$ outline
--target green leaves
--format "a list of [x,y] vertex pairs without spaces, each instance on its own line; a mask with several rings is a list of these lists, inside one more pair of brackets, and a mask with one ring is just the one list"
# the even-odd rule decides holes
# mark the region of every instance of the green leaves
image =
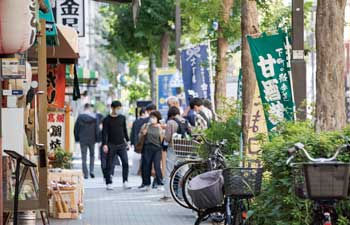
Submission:
[[[322,132],[319,133],[315,132],[313,123],[309,121],[305,122],[285,123],[278,128],[276,133],[271,139],[271,141],[265,143],[262,147],[262,154],[261,158],[263,162],[266,172],[264,176],[262,194],[256,198],[253,207],[254,212],[253,224],[261,225],[280,224],[286,224],[286,220],[290,224],[296,225],[303,224],[310,224],[312,216],[312,205],[310,201],[297,198],[294,193],[293,184],[293,178],[291,168],[286,165],[286,161],[288,157],[287,149],[294,145],[294,143],[300,142],[304,143],[311,156],[316,157],[329,157],[333,155],[337,147],[345,142],[343,137],[349,135],[350,128],[347,128],[342,131]],[[349,212],[349,203],[343,201],[338,209],[340,215],[339,224],[348,224],[347,222],[350,217]],[[349,154],[343,154],[337,159],[349,162]],[[295,161],[302,162],[308,161],[303,155],[299,154]]]

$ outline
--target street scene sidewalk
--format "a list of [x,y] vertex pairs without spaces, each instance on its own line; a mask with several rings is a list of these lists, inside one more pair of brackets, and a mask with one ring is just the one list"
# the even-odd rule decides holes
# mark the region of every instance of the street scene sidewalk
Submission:
[[[116,175],[114,177],[114,191],[107,191],[101,173],[94,179],[89,179],[85,181],[84,213],[77,220],[57,220],[51,219],[50,223],[53,225],[166,225],[190,225],[194,224],[196,218],[196,214],[187,209],[180,207],[173,201],[165,202],[160,200],[163,193],[155,189],[148,192],[137,190],[140,183],[140,177],[134,175],[129,177],[129,183],[132,188],[131,190],[123,190],[121,180],[121,168],[118,166]],[[41,224],[38,220],[37,225]],[[95,171],[99,171],[98,167]]]

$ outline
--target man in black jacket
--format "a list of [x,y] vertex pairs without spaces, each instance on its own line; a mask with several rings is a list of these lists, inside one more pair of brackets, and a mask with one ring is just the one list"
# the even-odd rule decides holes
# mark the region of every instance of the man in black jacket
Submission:
[[87,103],[84,107],[84,112],[78,116],[77,120],[74,127],[74,131],[75,141],[80,143],[81,152],[82,158],[82,167],[85,180],[88,178],[89,172],[87,166],[87,152],[89,148],[90,164],[89,166],[91,178],[95,178],[94,173],[95,143],[99,142],[98,127],[98,122],[96,116],[91,109],[91,105]]
[[111,190],[114,188],[112,186],[113,162],[116,155],[120,157],[122,163],[123,185],[124,189],[129,189],[128,184],[128,173],[129,169],[128,160],[128,156],[127,152],[129,139],[128,133],[126,125],[126,118],[121,113],[122,105],[120,101],[113,101],[111,105],[112,110],[111,114],[106,117],[103,122],[102,141],[103,146],[103,150],[107,155],[107,163],[104,175],[107,187],[107,190]]

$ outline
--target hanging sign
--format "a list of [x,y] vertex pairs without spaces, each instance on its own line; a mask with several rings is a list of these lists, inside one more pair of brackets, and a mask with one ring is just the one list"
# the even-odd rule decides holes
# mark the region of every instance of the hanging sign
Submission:
[[56,16],[57,24],[61,24],[75,28],[80,38],[85,36],[85,26],[84,5],[84,0],[56,0]]
[[46,23],[46,32],[47,44],[51,46],[53,45],[57,45],[58,43],[57,38],[58,34],[56,25],[53,13],[51,6],[50,0],[44,0],[45,4],[48,8],[49,10],[45,13],[40,10],[39,13],[40,20],[41,19],[45,19]]
[[65,142],[65,113],[63,112],[49,112],[48,115],[48,136],[47,134],[48,140],[48,147],[49,151],[53,151],[57,149],[58,148],[63,148],[64,150]]
[[211,99],[211,86],[209,69],[208,50],[208,45],[199,45],[192,48],[187,48],[189,49],[182,50],[181,57],[183,77],[183,80],[186,98],[187,104],[189,104],[189,99],[192,97],[198,97],[206,99]]
[[59,108],[64,108],[65,97],[66,75],[65,71],[66,65],[62,64],[58,64],[60,65],[48,65],[47,74],[47,98],[49,106],[51,106]]
[[272,131],[282,120],[294,120],[294,107],[295,107],[291,85],[291,75],[290,52],[291,46],[288,37],[285,33],[280,32],[277,34],[268,36],[264,33],[260,38],[255,38],[248,36],[248,40],[250,47],[253,62],[262,102],[266,118],[268,131]]
[[160,112],[161,113],[164,120],[166,120],[168,111],[167,99],[171,96],[176,96],[176,88],[172,87],[171,86],[171,82],[176,73],[176,69],[159,69],[156,71],[157,77],[157,107]]

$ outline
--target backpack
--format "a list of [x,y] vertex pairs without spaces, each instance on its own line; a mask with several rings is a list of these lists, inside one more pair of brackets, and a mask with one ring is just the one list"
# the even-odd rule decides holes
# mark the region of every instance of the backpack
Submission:
[[179,134],[181,134],[182,138],[184,138],[189,135],[191,135],[191,131],[190,127],[188,123],[188,121],[183,121],[183,122],[179,120],[176,118],[172,119],[177,123],[178,127],[177,132]]

